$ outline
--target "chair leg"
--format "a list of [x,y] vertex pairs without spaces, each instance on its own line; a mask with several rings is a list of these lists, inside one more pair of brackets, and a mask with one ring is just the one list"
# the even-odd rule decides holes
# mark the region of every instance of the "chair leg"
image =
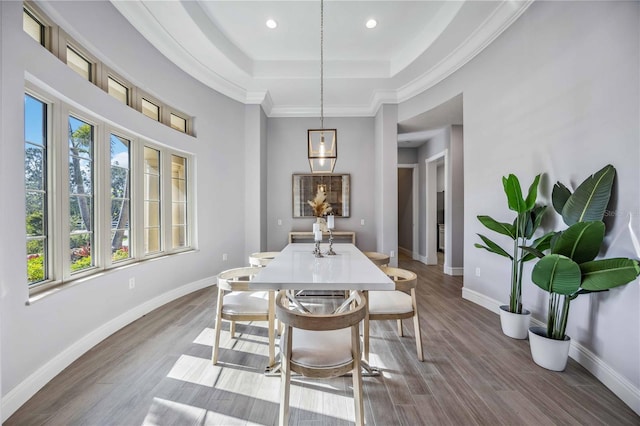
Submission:
[[363,342],[364,340],[363,349],[363,354],[364,360],[368,362],[369,360],[369,356],[370,334],[370,323],[369,316],[367,313],[363,321]]
[[352,345],[356,347],[353,352],[354,366],[354,371],[352,372],[353,382],[353,387],[355,411],[355,425],[364,425],[363,387],[362,380],[362,375],[360,359],[361,355],[359,348],[360,343],[359,340],[359,326],[352,326]]
[[368,300],[368,291],[363,291],[361,295],[367,305],[366,308],[364,320],[362,321],[363,327],[363,346],[362,355],[367,363],[369,360],[369,349],[370,327],[369,311]]
[[290,360],[289,348],[291,348],[291,335],[292,330],[288,327],[286,334],[286,341],[285,345],[286,349],[286,353],[282,353],[281,358],[281,380],[279,416],[279,426],[287,426],[289,422],[289,414],[290,386],[291,376],[289,360]]
[[235,327],[236,323],[233,319],[231,322],[230,320],[230,336],[231,338],[235,338]]
[[403,330],[402,320],[398,319],[397,322],[398,334],[400,337],[404,337]]
[[213,348],[212,355],[212,362],[215,366],[218,361],[219,352],[220,334],[222,326],[222,315],[223,303],[224,291],[219,289],[216,307],[215,335]]
[[421,334],[420,327],[418,310],[416,296],[414,287],[411,290],[411,295],[414,313],[413,319],[414,325],[414,331],[416,340],[417,356],[420,362],[424,360]]
[[268,304],[269,304],[268,311],[268,328],[269,350],[269,367],[272,367],[275,363],[275,299],[275,295],[273,291],[269,291]]

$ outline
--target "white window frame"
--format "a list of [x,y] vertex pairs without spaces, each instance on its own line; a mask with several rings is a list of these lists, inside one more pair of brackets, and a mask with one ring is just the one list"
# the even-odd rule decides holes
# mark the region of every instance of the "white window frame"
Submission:
[[[48,279],[28,286],[30,296],[35,296],[54,287],[77,283],[101,272],[146,260],[176,253],[195,250],[195,212],[194,173],[195,157],[190,153],[177,150],[151,141],[116,126],[90,113],[71,106],[26,81],[23,92],[47,104],[47,217],[47,273]],[[69,256],[70,238],[69,216],[70,212],[68,125],[69,115],[94,126],[94,141],[93,156],[94,166],[93,187],[94,241],[91,254],[94,266],[85,270],[71,273],[71,264]],[[111,249],[111,166],[110,137],[111,133],[130,141],[130,216],[129,220],[130,258],[113,263]],[[144,158],[143,151],[146,146],[160,151],[161,183],[161,252],[145,255],[143,244],[144,223],[143,218],[143,166]],[[172,236],[171,155],[181,156],[187,160],[187,246],[173,249]]]

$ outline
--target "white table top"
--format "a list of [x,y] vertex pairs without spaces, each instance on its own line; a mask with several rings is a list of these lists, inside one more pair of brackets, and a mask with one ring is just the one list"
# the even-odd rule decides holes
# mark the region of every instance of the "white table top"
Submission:
[[[333,256],[325,255],[321,258],[315,258],[313,252],[314,244],[308,243],[293,243],[286,246],[266,267],[262,268],[249,284],[250,288],[255,290],[280,289],[307,290],[394,290],[395,286],[393,281],[387,276],[357,248],[352,244],[341,243],[332,245],[337,254]],[[321,249],[324,253],[328,248],[328,244],[321,244]]]

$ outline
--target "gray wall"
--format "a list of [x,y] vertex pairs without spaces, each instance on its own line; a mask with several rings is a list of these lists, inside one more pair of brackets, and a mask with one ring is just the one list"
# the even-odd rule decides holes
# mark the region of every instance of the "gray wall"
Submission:
[[[511,220],[501,185],[501,177],[513,172],[527,183],[538,173],[543,173],[540,201],[549,203],[552,186],[557,180],[573,186],[609,162],[617,168],[613,214],[607,222],[608,235],[603,256],[640,256],[633,244],[640,233],[639,158],[640,64],[640,2],[535,2],[517,21],[476,58],[438,85],[398,106],[401,121],[428,110],[462,92],[464,96],[464,186],[465,266],[464,295],[493,308],[508,299],[509,267],[505,260],[473,246],[478,240],[476,233],[485,231],[475,217],[485,213],[499,220]],[[627,394],[640,395],[640,352],[639,313],[640,287],[637,280],[632,284],[601,294],[582,296],[572,302],[567,332],[575,342],[607,366],[598,369],[608,369],[625,384]],[[545,319],[547,295],[526,279],[523,291],[524,304],[540,321]],[[550,213],[543,224],[544,231],[563,228],[557,214]],[[587,364],[595,362],[580,352],[571,352]],[[477,267],[482,269],[479,277],[474,274]],[[532,264],[525,269],[528,278]]]
[[[159,300],[167,301],[183,292],[214,283],[214,275],[223,269],[246,264],[244,216],[245,206],[245,165],[244,106],[213,91],[187,76],[158,52],[107,2],[51,2],[47,5],[56,16],[64,21],[59,23],[102,60],[136,84],[167,103],[195,117],[196,137],[184,135],[152,120],[116,101],[104,92],[81,78],[55,57],[43,49],[22,31],[22,2],[1,2],[1,96],[0,192],[3,201],[0,210],[0,221],[3,225],[0,264],[0,311],[2,318],[0,379],[5,417],[57,372],[99,340],[152,308]],[[148,139],[195,155],[197,239],[198,250],[112,271],[46,297],[29,306],[24,305],[28,299],[25,258],[23,127],[24,84],[26,77],[56,89],[63,96],[105,120],[111,121]],[[129,277],[136,277],[135,290],[128,290]],[[228,253],[228,262],[222,262],[222,253]]]
[[[267,143],[268,147],[267,162],[267,232],[267,250],[280,250],[287,244],[289,231],[311,231],[313,218],[292,218],[292,173],[310,173],[307,157],[307,129],[318,128],[320,118],[268,118],[267,123]],[[374,198],[381,189],[374,184],[374,118],[325,118],[325,128],[337,128],[338,144],[338,159],[333,173],[349,173],[351,182],[350,218],[336,218],[336,231],[356,231],[357,246],[364,250],[376,250],[376,234],[374,210]],[[278,220],[283,222],[278,226]]]
[[398,164],[402,164],[406,165],[411,164],[416,164],[418,161],[418,148],[401,148],[397,150],[398,160]]

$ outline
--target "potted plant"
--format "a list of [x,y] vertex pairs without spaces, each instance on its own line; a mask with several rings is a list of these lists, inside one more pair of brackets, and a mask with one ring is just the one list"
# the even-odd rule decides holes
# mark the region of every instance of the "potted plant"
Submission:
[[[507,199],[509,209],[516,212],[516,216],[512,223],[499,222],[491,217],[481,215],[477,218],[483,225],[489,229],[512,239],[513,243],[509,251],[505,249],[482,234],[477,234],[485,245],[476,243],[475,247],[482,248],[496,254],[509,258],[511,262],[511,288],[509,300],[509,304],[500,306],[500,316],[503,333],[511,338],[526,339],[530,318],[530,312],[522,308],[522,280],[524,263],[536,258],[534,254],[524,251],[523,247],[528,245],[539,225],[547,206],[536,205],[537,194],[540,175],[536,176],[529,188],[525,199],[518,179],[514,174],[502,178],[503,186]],[[533,241],[530,246],[540,252],[548,248],[552,234],[547,234]]]
[[553,187],[552,202],[554,208],[562,217],[568,228],[553,237],[550,248],[550,253],[545,255],[534,249],[527,250],[541,257],[534,267],[532,273],[532,281],[539,287],[548,292],[549,302],[548,308],[547,327],[531,327],[529,331],[530,346],[533,359],[538,365],[551,370],[562,371],[566,366],[571,338],[565,335],[569,311],[570,302],[582,294],[603,291],[632,282],[640,273],[640,267],[637,260],[626,258],[595,259],[601,249],[605,234],[605,225],[602,220],[609,202],[616,169],[612,165],[608,165],[585,180],[573,193],[559,182]]

